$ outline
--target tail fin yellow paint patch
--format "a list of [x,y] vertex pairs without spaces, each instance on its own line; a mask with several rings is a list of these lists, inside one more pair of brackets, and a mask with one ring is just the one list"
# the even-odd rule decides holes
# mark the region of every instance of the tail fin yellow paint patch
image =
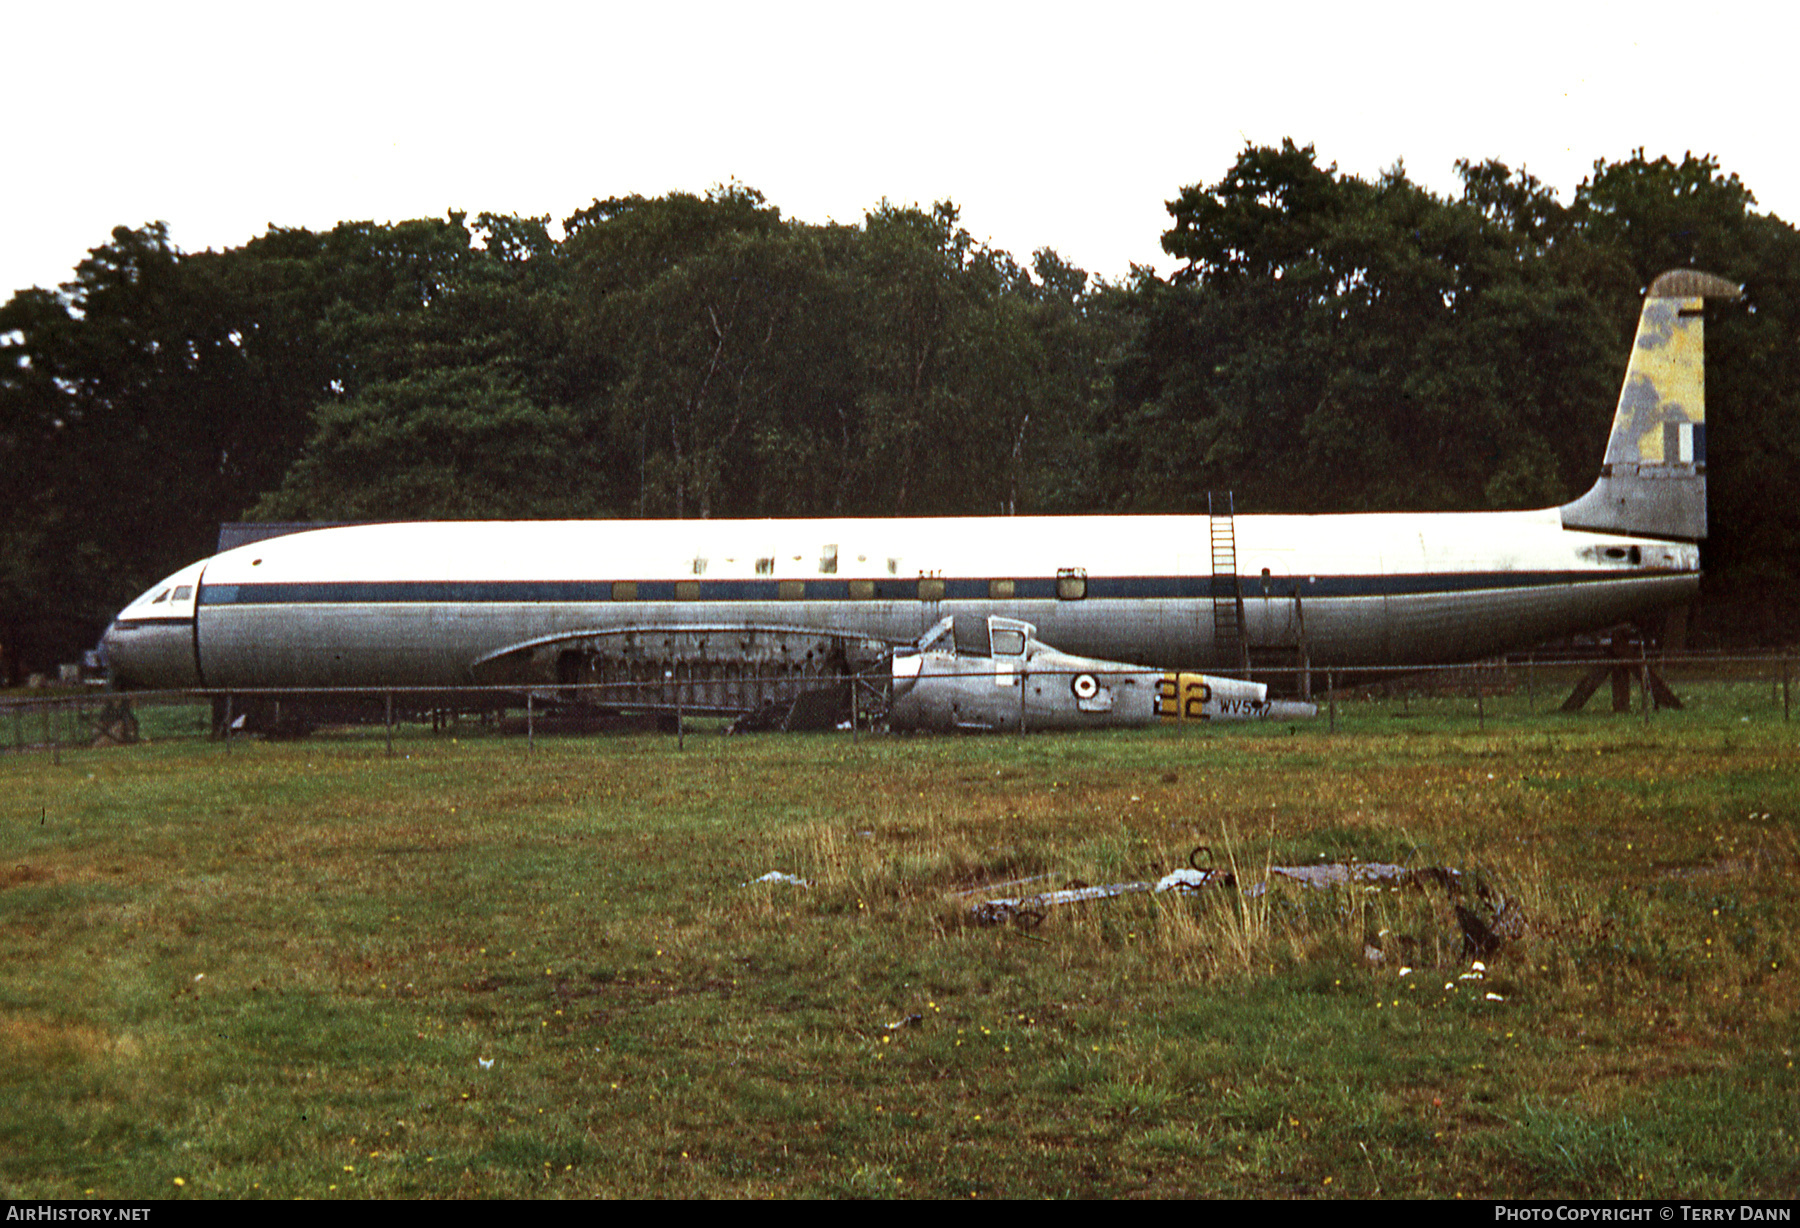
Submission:
[[1585,496],[1561,508],[1565,527],[1699,541],[1706,533],[1705,483],[1706,427],[1704,397],[1704,300],[1709,297],[1737,298],[1743,288],[1717,276],[1695,270],[1675,270],[1658,277],[1646,297],[1599,480]]
[[1605,459],[1607,464],[1704,464],[1704,299],[1708,294],[1736,297],[1740,288],[1707,274],[1680,272],[1662,275],[1654,284],[1644,304]]

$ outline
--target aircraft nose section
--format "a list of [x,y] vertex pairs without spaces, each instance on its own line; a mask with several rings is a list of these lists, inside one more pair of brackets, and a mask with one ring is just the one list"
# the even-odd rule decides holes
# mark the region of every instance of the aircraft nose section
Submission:
[[194,634],[192,621],[115,620],[100,641],[113,687],[123,690],[187,689],[200,685],[194,654]]
[[98,648],[105,663],[108,678],[115,689],[133,689],[132,678],[141,672],[144,663],[134,649],[131,636],[122,631],[120,620],[116,616],[100,638]]
[[202,684],[198,666],[197,613],[199,584],[202,564],[195,564],[165,579],[121,610],[100,640],[114,687],[121,690],[190,689]]

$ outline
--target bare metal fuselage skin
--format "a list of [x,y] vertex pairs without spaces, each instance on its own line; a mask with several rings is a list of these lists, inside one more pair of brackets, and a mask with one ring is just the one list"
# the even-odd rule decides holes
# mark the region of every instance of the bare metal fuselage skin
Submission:
[[[945,615],[999,614],[1036,624],[1040,639],[1067,653],[1181,669],[1229,671],[1238,666],[1236,645],[1215,643],[1215,596],[1229,596],[1233,581],[1210,572],[1208,517],[1075,517],[864,521],[414,523],[322,529],[244,546],[184,569],[122,611],[106,640],[119,685],[138,688],[365,687],[462,686],[482,681],[480,665],[522,644],[588,633],[685,627],[810,629],[899,645],[911,642]],[[1236,587],[1243,592],[1243,638],[1250,651],[1304,649],[1314,666],[1343,668],[1466,660],[1627,619],[1695,596],[1700,568],[1695,545],[1568,530],[1551,508],[1542,512],[1236,517]]]

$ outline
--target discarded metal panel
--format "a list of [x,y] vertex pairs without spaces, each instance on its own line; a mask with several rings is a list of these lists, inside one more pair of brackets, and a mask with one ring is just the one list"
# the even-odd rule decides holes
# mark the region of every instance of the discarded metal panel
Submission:
[[1439,885],[1445,885],[1446,876],[1451,883],[1461,878],[1458,871],[1435,867],[1419,872],[1395,864],[1354,862],[1299,866],[1271,866],[1269,873],[1318,889],[1349,884],[1395,887],[1417,885],[1421,874]]
[[1155,890],[1159,893],[1171,891],[1196,892],[1218,885],[1230,885],[1236,881],[1229,872],[1211,869],[1179,869],[1165,876],[1156,883]]
[[779,871],[772,871],[743,885],[748,887],[752,882],[791,885],[808,888],[812,885],[809,881],[794,875]]
[[979,923],[992,925],[1036,914],[1036,920],[1027,922],[1028,927],[1041,921],[1044,911],[1053,906],[1090,900],[1115,898],[1122,895],[1151,892],[1156,886],[1148,882],[1131,882],[1074,888],[1045,893],[1031,897],[988,900],[971,905],[971,917]]
[[[1410,868],[1391,863],[1337,862],[1312,865],[1268,867],[1267,878],[1244,889],[1244,896],[1257,899],[1267,892],[1270,881],[1286,880],[1316,891],[1342,887],[1398,889],[1436,887],[1453,903],[1467,955],[1487,957],[1524,934],[1528,921],[1518,903],[1477,882],[1469,905],[1458,901],[1465,897],[1463,872],[1448,867],[1434,866]],[[1210,849],[1201,845],[1190,854],[1190,868],[1174,870],[1155,881],[1122,882],[1096,886],[1075,883],[1061,890],[1029,896],[985,900],[971,904],[969,915],[976,924],[991,925],[1009,922],[1031,929],[1042,922],[1053,906],[1094,900],[1113,899],[1134,894],[1179,892],[1188,894],[1238,885],[1232,871],[1198,863],[1203,852],[1210,858]],[[1365,939],[1365,958],[1376,965],[1386,960],[1380,937]],[[1471,904],[1485,904],[1493,909],[1492,920],[1484,919]],[[1398,940],[1404,949],[1412,940],[1401,935]]]

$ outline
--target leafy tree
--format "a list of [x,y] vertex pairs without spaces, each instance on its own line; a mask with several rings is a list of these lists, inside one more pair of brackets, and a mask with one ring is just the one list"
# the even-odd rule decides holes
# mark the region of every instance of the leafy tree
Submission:
[[626,357],[626,373],[614,393],[615,422],[622,437],[637,437],[647,452],[641,497],[662,506],[677,518],[749,511],[766,491],[756,479],[756,461],[769,459],[771,438],[785,434],[791,410],[814,400],[802,354],[823,321],[811,310],[827,292],[820,256],[802,237],[779,233],[722,235],[706,250],[676,263],[639,289],[610,297],[606,314]]
[[230,517],[284,470],[303,427],[310,398],[295,386],[283,346],[267,344],[267,331],[224,259],[209,253],[187,258],[171,247],[163,225],[117,229],[110,243],[94,249],[60,292],[26,291],[0,309],[7,375],[0,384],[4,467],[29,488],[0,541],[5,558],[7,623],[38,629],[12,632],[12,642],[40,667],[92,640],[111,613],[142,585],[204,551],[222,518]]
[[584,413],[609,412],[614,458],[635,458],[636,513],[678,516],[993,511],[1031,501],[1040,444],[1058,438],[1070,415],[1047,393],[1052,365],[1044,345],[1059,320],[1064,342],[1083,327],[1073,309],[1086,275],[1053,262],[1041,287],[1004,255],[974,243],[948,202],[928,211],[882,204],[856,228],[785,223],[750,190],[732,186],[706,198],[612,201],[581,220],[569,242],[578,304],[568,353],[596,378],[581,401]]
[[586,497],[581,479],[582,442],[577,421],[566,410],[538,405],[501,371],[484,367],[426,368],[416,374],[372,384],[357,395],[321,406],[306,454],[293,468],[280,488],[258,503],[255,518],[282,520],[490,519],[593,516],[607,511]]
[[[314,385],[305,448],[248,512],[253,518],[319,519],[464,517],[482,515],[564,514],[594,507],[592,484],[578,481],[583,432],[559,402],[554,359],[564,341],[560,320],[567,303],[566,270],[547,231],[547,219],[481,214],[472,228],[454,212],[445,220],[345,224],[321,236],[281,232],[279,239],[300,251],[316,276],[295,281],[308,293],[317,350],[329,362],[327,381]],[[504,459],[519,466],[511,482],[500,481],[494,467]],[[477,453],[491,448],[492,462]]]
[[566,255],[579,266],[582,292],[595,299],[620,291],[642,287],[688,258],[707,249],[721,237],[730,234],[771,235],[782,227],[780,212],[757,191],[735,182],[717,187],[702,197],[680,192],[654,199],[636,195],[598,200],[564,220]]
[[[1188,262],[1165,286],[1140,285],[1141,333],[1117,367],[1108,449],[1130,482],[1107,500],[1114,506],[1178,510],[1204,508],[1207,489],[1236,488],[1243,506],[1297,511],[1477,507],[1553,500],[1566,479],[1562,445],[1549,440],[1566,426],[1570,397],[1592,385],[1580,376],[1599,337],[1584,299],[1560,289],[1530,261],[1560,223],[1554,201],[1531,180],[1495,162],[1466,170],[1466,198],[1447,202],[1414,185],[1397,166],[1371,184],[1319,165],[1312,149],[1287,142],[1280,149],[1249,147],[1217,184],[1184,189],[1174,202],[1164,249]],[[1525,218],[1532,232],[1522,235],[1509,228],[1513,219]]]
[[1628,160],[1616,163],[1596,162],[1593,173],[1576,190],[1573,215],[1590,245],[1616,250],[1628,263],[1637,283],[1629,288],[1640,293],[1661,271],[1688,266],[1718,271],[1734,266],[1741,255],[1753,196],[1734,174],[1722,174],[1715,158],[1688,153],[1679,165],[1664,156],[1651,162],[1640,148]]
[[1462,202],[1476,209],[1487,222],[1513,237],[1521,256],[1544,254],[1550,244],[1565,235],[1570,227],[1570,211],[1557,200],[1554,192],[1522,168],[1516,172],[1504,163],[1491,159],[1478,163],[1460,159],[1455,165],[1464,185]]

